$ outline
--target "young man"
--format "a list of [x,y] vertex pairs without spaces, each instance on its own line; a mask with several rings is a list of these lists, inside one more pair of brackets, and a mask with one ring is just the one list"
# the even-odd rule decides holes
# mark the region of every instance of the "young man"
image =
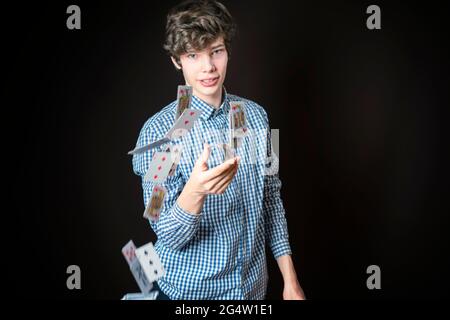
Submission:
[[[243,101],[245,106],[245,121],[250,131],[269,130],[267,115],[263,108],[254,102],[228,93],[223,86],[225,80],[235,26],[229,11],[220,3],[215,1],[190,1],[182,3],[171,10],[167,18],[165,50],[166,48],[176,69],[182,72],[186,85],[192,86],[193,94],[191,108],[201,110],[200,118],[188,135],[171,143],[183,145],[183,156],[174,174],[166,179],[163,185],[167,190],[159,220],[149,222],[157,237],[155,246],[165,270],[165,276],[157,282],[162,295],[172,299],[265,299],[268,278],[265,247],[266,240],[278,264],[284,280],[283,299],[304,299],[304,294],[297,279],[292,260],[284,209],[280,195],[281,183],[277,175],[264,174],[265,163],[253,163],[250,156],[251,146],[249,137],[242,138],[242,144],[235,150],[236,156],[226,161],[217,160],[218,149],[211,147],[226,140],[229,123],[230,101]],[[177,107],[175,100],[149,119],[142,128],[137,143],[139,147],[162,138],[173,124]],[[144,177],[149,167],[153,150],[133,156],[133,170],[139,176]],[[256,138],[256,153],[266,156],[269,141],[265,135],[262,142]],[[145,206],[149,201],[154,183],[142,180]]]

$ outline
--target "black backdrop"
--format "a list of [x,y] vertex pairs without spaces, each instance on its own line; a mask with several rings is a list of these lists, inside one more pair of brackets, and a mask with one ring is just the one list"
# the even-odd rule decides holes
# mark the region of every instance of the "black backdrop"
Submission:
[[[446,8],[439,2],[393,4],[375,3],[381,7],[382,30],[371,31],[365,27],[367,2],[299,1],[247,1],[223,1],[237,20],[239,28],[225,84],[228,91],[256,101],[266,108],[273,128],[280,128],[282,196],[286,210],[294,261],[303,288],[310,299],[358,298],[441,297],[448,293],[449,217],[447,117],[449,80],[449,67],[445,28]],[[72,32],[66,28],[66,8],[73,2],[38,2],[3,7],[4,61],[7,67],[3,108],[4,168],[8,178],[3,224],[5,237],[3,262],[9,268],[4,277],[10,287],[6,290],[20,297],[33,292],[39,298],[72,298],[119,299],[123,294],[139,290],[120,252],[121,247],[131,238],[138,246],[156,239],[142,215],[143,205],[139,178],[132,173],[131,159],[125,152],[134,147],[139,131],[146,119],[175,98],[177,85],[183,82],[162,49],[166,13],[177,1],[96,2],[76,1],[81,8],[82,30]],[[269,254],[270,279],[267,298],[281,299],[282,279],[273,257]],[[72,264],[80,265],[83,289],[70,291],[66,287],[66,267]],[[373,264],[380,266],[382,290],[369,291],[366,287],[366,267]]]

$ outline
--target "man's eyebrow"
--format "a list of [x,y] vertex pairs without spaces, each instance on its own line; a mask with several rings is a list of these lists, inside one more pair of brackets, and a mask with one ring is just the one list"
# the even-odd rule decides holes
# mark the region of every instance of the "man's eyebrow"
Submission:
[[[225,44],[221,43],[221,44],[216,45],[210,48],[212,49],[209,50],[214,50],[221,47],[225,47]],[[193,49],[190,49],[186,51],[185,54],[193,54],[197,53],[197,51]]]
[[219,44],[215,46],[210,49],[213,50],[226,45],[223,44]]

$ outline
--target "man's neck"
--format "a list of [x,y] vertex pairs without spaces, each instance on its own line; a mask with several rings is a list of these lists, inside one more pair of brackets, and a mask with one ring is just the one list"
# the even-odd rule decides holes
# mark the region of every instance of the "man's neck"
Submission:
[[203,96],[198,94],[194,92],[193,94],[208,104],[212,106],[217,109],[221,106],[223,98],[223,88],[220,88],[217,95],[213,96]]

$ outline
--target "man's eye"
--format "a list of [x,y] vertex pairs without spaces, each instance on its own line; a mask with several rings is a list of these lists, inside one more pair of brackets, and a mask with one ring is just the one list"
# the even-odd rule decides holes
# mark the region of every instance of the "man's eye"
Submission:
[[196,55],[196,54],[191,53],[193,54],[188,54],[188,58],[195,59]]
[[218,50],[214,50],[213,53],[213,54],[217,54],[222,52],[224,50],[222,49],[216,49]]

